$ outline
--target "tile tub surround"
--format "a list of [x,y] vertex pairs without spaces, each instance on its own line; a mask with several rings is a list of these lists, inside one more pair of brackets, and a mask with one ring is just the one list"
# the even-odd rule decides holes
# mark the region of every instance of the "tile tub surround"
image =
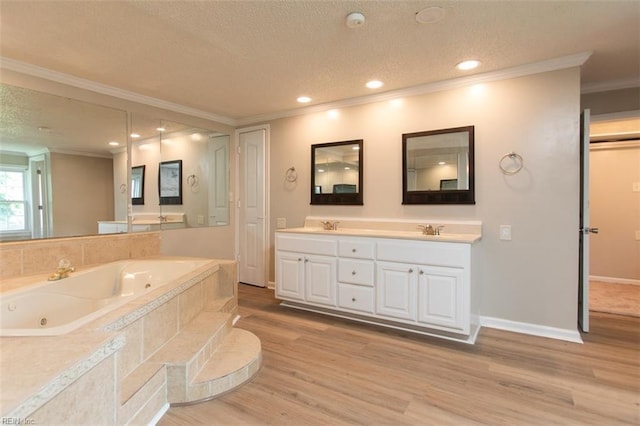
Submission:
[[[236,262],[211,260],[207,264],[156,290],[140,297],[67,335],[51,337],[0,337],[0,392],[0,417],[32,419],[38,424],[45,420],[38,415],[46,415],[46,421],[92,423],[106,412],[110,412],[105,423],[123,424],[132,421],[146,423],[168,406],[167,391],[168,382],[165,363],[148,361],[203,315],[225,316],[224,328],[230,330],[232,321],[237,312]],[[195,354],[199,364],[206,364],[205,355],[212,357],[217,350],[211,342],[222,343],[223,337],[215,335],[206,342],[206,348]],[[103,386],[92,386],[83,378],[89,375],[99,378]],[[110,408],[111,400],[115,401],[112,408],[96,409],[94,395]],[[65,417],[71,409],[82,414],[82,418],[70,419]],[[257,363],[261,360],[258,342]],[[57,413],[59,417],[51,420],[51,413]],[[69,401],[74,401],[77,407],[69,406]],[[211,397],[203,393],[203,398]]]
[[53,272],[56,268],[60,259],[68,259],[76,267],[106,263],[111,261],[160,255],[160,232],[149,232],[111,235],[48,239],[13,242],[4,242],[0,244],[0,279],[14,278],[26,275],[49,273]]

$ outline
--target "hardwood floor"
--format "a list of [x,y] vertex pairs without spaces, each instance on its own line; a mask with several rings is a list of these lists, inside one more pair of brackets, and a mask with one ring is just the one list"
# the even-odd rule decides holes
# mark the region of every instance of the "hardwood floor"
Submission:
[[395,331],[281,307],[270,290],[240,284],[239,298],[241,319],[235,326],[251,331],[261,339],[263,348],[263,367],[253,381],[218,399],[186,407],[172,407],[159,423],[163,426],[193,424],[220,425],[339,425],[343,424],[390,425],[453,425],[498,424],[514,425],[583,424],[640,424],[640,318],[594,313],[591,317],[592,332],[583,336],[584,345],[483,328],[474,346]]

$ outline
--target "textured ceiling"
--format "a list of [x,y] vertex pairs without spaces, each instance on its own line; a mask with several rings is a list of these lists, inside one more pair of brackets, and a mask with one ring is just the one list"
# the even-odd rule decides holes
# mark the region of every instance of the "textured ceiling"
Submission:
[[[374,77],[386,83],[377,93],[469,75],[456,70],[453,65],[464,59],[475,58],[483,62],[475,72],[482,73],[593,50],[593,54],[582,70],[583,84],[638,78],[640,74],[640,1],[455,1],[76,1],[1,1],[0,6],[0,55],[9,58],[237,120],[299,108],[295,97],[304,94],[313,98],[312,104],[332,102],[372,94],[363,84]],[[420,9],[437,4],[445,7],[445,19],[435,24],[418,24],[413,17]],[[356,29],[346,28],[345,15],[356,10],[366,15],[366,24]]]

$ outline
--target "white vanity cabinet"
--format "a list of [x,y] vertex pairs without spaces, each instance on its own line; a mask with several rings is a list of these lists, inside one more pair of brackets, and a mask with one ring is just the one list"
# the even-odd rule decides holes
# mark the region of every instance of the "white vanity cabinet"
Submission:
[[297,236],[277,236],[276,241],[276,297],[284,299],[290,299],[331,306],[335,306],[336,282],[337,242],[320,238],[301,238]]
[[277,231],[276,236],[276,297],[283,300],[283,305],[325,313],[429,335],[473,343],[478,331],[472,282],[472,248],[476,240],[458,242],[421,240],[419,233],[416,239],[374,236],[360,237],[328,233],[301,233]]

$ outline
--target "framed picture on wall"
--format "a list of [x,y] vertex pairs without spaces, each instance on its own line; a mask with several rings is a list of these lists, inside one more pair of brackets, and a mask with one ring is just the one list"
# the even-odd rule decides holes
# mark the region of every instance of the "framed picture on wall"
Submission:
[[161,162],[159,166],[158,181],[158,185],[160,205],[182,205],[182,160],[175,160],[173,161],[169,161]]

